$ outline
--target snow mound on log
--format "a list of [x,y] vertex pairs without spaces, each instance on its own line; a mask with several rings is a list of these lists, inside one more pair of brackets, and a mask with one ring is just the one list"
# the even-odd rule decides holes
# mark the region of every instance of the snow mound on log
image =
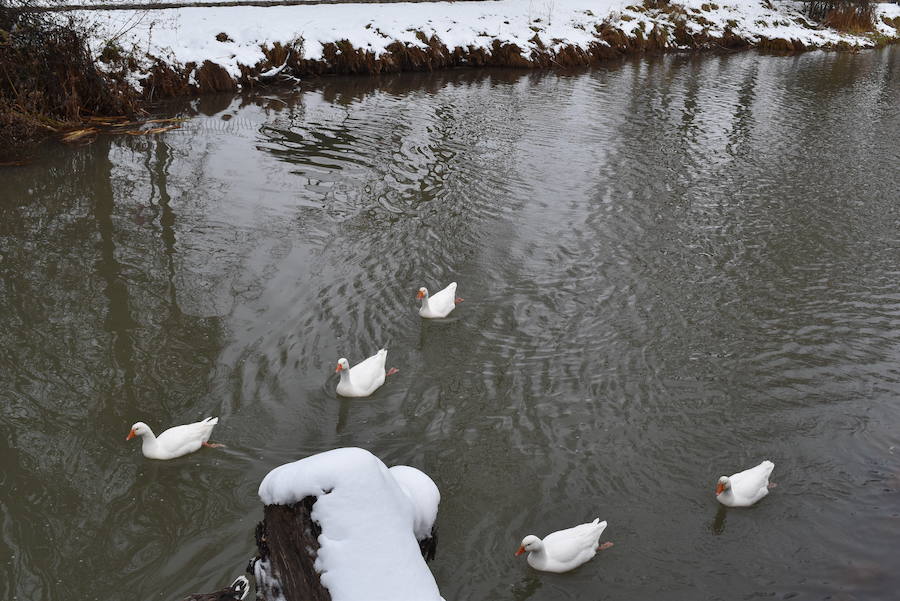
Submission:
[[400,465],[389,468],[389,471],[413,504],[415,521],[414,522],[414,532],[417,540],[421,541],[429,537],[436,519],[440,498],[439,490],[431,478],[421,471],[412,467]]
[[359,448],[340,448],[315,455],[275,468],[263,479],[258,494],[265,504],[293,504],[308,496],[317,497],[311,516],[321,527],[316,565],[322,583],[328,589],[333,601],[442,601],[437,585],[420,552],[416,534],[427,525],[429,532],[434,521],[440,496],[436,486],[427,475],[414,468],[398,466],[389,471],[383,462],[369,452]]

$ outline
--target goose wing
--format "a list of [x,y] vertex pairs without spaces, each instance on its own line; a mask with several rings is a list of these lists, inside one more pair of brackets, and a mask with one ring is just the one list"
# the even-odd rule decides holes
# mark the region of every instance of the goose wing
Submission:
[[549,534],[543,540],[547,555],[555,561],[566,563],[574,560],[584,553],[596,551],[599,538],[607,525],[606,521],[600,522],[598,517],[592,522],[579,525],[574,527]]
[[774,464],[770,461],[766,460],[756,466],[733,475],[730,478],[735,495],[745,497],[754,497],[763,489],[767,489],[770,475],[774,468]]
[[384,377],[387,352],[387,349],[381,349],[374,355],[351,367],[350,372],[351,380],[355,386],[365,388],[378,379]]
[[429,304],[434,310],[442,312],[455,307],[457,283],[453,282],[442,290],[430,296],[429,300]]
[[157,443],[173,454],[182,451],[188,452],[191,450],[195,450],[208,440],[214,427],[218,422],[218,417],[207,417],[203,421],[173,427],[166,430],[157,437]]

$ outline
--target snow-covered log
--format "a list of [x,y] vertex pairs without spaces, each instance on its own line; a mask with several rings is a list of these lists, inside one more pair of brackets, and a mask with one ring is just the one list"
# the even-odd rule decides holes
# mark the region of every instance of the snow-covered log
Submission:
[[258,493],[265,505],[263,521],[258,524],[256,534],[259,556],[250,563],[257,580],[257,601],[442,601],[437,585],[423,557],[434,557],[435,522],[440,496],[437,487],[429,477],[415,468],[399,466],[389,469],[376,457],[364,449],[342,447],[275,468],[262,482]]
[[317,498],[309,496],[296,503],[285,505],[270,504],[265,507],[263,520],[257,524],[256,531],[257,557],[250,563],[256,581],[257,601],[332,601],[329,592],[322,584],[315,568],[315,560],[319,548],[318,537],[322,530],[311,518],[312,508]]

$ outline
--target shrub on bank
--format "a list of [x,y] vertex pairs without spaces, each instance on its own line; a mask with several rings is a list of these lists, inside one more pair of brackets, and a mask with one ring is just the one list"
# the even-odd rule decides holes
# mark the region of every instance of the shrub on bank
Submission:
[[90,33],[87,27],[72,18],[37,10],[33,0],[0,0],[0,153],[8,157],[21,154],[27,144],[46,133],[75,126],[88,116],[130,114],[135,108],[135,95],[125,81],[97,68],[87,44]]
[[827,26],[845,32],[860,33],[874,30],[874,10],[873,3],[869,0],[805,0],[807,7],[807,14],[812,18],[821,22]]

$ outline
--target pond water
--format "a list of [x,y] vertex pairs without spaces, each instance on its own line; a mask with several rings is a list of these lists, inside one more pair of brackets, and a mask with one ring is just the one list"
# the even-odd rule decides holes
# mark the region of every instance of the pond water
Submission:
[[[169,111],[193,117],[182,129],[157,136],[105,136],[79,149],[53,145],[29,167],[0,171],[0,463],[2,523],[0,598],[24,600],[170,600],[224,586],[243,570],[254,549],[253,530],[263,511],[255,491],[274,466],[338,446],[362,446],[391,464],[410,464],[429,472],[442,490],[438,555],[431,567],[446,600],[581,600],[888,599],[900,588],[900,116],[900,48],[849,54],[674,56],[636,60],[580,72],[467,71],[313,82],[290,94],[205,98]],[[569,575],[538,574],[513,555],[523,535],[545,533],[595,518],[607,519],[612,548]],[[159,430],[209,415],[221,416],[212,440],[228,445],[169,462],[147,461],[125,435],[138,419]],[[399,373],[369,399],[336,398],[334,366],[341,355],[356,362],[384,345]],[[714,499],[715,480],[769,458],[778,488],[752,509],[723,511]],[[465,302],[445,321],[420,321],[414,293],[423,284],[434,290],[454,280]]]

